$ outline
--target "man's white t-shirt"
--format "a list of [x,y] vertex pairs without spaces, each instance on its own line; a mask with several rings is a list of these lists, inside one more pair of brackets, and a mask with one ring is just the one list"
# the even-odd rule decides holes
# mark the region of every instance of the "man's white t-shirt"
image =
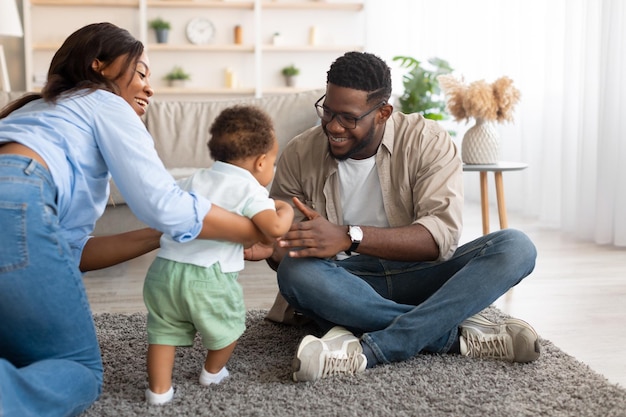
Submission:
[[342,212],[343,212],[343,225],[351,225],[385,227],[389,227],[389,223],[385,212],[382,195],[382,191],[375,163],[375,156],[361,160],[349,159],[339,161],[338,166]]

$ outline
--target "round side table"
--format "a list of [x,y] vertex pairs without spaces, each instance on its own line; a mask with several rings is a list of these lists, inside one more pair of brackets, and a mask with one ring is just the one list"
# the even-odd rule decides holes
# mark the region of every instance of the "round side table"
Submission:
[[508,224],[504,192],[503,177],[502,173],[505,171],[520,171],[528,168],[528,163],[501,161],[495,164],[463,164],[463,171],[470,172],[480,172],[481,207],[483,234],[488,234],[490,230],[489,223],[488,179],[487,178],[487,172],[493,172],[494,174],[499,220],[501,229],[507,228]]

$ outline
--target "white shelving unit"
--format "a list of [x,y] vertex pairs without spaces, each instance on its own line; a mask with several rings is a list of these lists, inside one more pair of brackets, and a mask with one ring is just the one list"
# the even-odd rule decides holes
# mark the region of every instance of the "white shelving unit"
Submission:
[[[364,2],[348,0],[277,0],[273,1],[251,0],[24,0],[25,58],[27,90],[36,90],[42,86],[53,54],[69,34],[88,23],[108,21],[125,28],[144,43],[150,60],[152,74],[151,81],[160,97],[184,97],[195,98],[205,96],[261,95],[324,87],[327,68],[338,55],[350,50],[362,50],[365,40]],[[186,23],[194,17],[205,17],[212,21],[217,30],[212,43],[202,45],[191,44],[185,37]],[[185,88],[169,88],[163,78],[173,65],[179,65],[192,75],[192,79]],[[157,44],[154,32],[148,28],[148,21],[160,16],[172,24],[168,43]],[[279,69],[293,63],[301,69],[298,87],[285,87]],[[225,88],[224,76],[227,68],[234,73],[238,81],[233,88]],[[243,28],[243,44],[234,44],[234,28],[237,24]],[[279,45],[271,44],[272,35],[279,31],[285,41]],[[309,36],[313,26],[316,34],[313,45]]]

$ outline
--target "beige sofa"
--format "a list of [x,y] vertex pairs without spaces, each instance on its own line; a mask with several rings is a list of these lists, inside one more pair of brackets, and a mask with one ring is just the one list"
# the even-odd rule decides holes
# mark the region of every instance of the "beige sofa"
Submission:
[[[214,119],[224,108],[237,104],[249,104],[258,106],[265,110],[273,119],[281,151],[291,138],[319,122],[314,107],[315,101],[324,93],[322,89],[301,92],[267,96],[262,98],[241,98],[229,100],[195,101],[168,101],[156,99],[152,101],[144,118],[148,131],[152,134],[157,151],[168,170],[177,178],[190,175],[195,169],[210,166],[212,162],[206,144],[209,137],[208,131]],[[112,183],[110,200],[104,214],[96,225],[95,235],[111,234],[136,229],[144,226],[132,213],[117,190]],[[23,93],[12,93],[0,92],[0,108],[9,101],[18,97]]]

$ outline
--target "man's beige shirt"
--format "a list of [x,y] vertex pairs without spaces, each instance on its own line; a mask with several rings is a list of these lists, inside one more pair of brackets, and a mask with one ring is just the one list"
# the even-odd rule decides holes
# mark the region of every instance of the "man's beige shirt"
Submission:
[[[462,229],[463,191],[462,162],[457,148],[446,130],[436,123],[417,114],[406,115],[395,111],[386,123],[383,139],[375,158],[383,196],[384,208],[391,228],[417,223],[428,229],[439,246],[440,260],[448,259],[456,250]],[[283,151],[278,163],[270,195],[274,198],[292,202],[291,197],[295,196],[333,223],[342,224],[343,217],[339,190],[338,163],[328,151],[328,140],[321,127],[317,126],[308,130],[291,140]],[[294,222],[301,221],[304,216],[296,209]]]

